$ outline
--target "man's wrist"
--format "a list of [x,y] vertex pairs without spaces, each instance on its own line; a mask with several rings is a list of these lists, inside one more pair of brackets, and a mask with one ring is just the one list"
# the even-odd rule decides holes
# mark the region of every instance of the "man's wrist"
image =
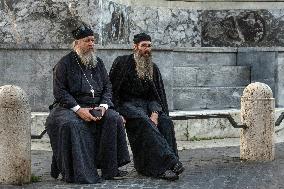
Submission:
[[76,106],[70,109],[75,112],[76,112],[81,108],[80,105],[76,105]]
[[108,108],[108,104],[101,104],[98,106],[103,107],[105,108],[106,111]]

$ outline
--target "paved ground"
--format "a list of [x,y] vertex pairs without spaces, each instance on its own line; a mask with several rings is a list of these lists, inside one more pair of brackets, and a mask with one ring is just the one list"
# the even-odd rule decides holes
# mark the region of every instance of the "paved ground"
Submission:
[[32,159],[32,173],[37,176],[41,176],[41,182],[33,183],[28,185],[18,186],[0,186],[0,188],[12,188],[35,189],[39,188],[44,189],[50,189],[54,188],[63,189],[71,188],[82,189],[89,189],[93,188],[106,189],[117,188],[140,189],[167,189],[171,188],[180,189],[246,189],[244,188],[253,189],[275,189],[284,188],[284,135],[282,134],[277,136],[276,153],[276,159],[271,162],[265,162],[261,163],[253,162],[244,162],[239,159],[239,139],[212,140],[208,141],[190,142],[179,142],[179,152],[180,158],[186,168],[184,173],[180,177],[178,181],[172,182],[144,177],[137,174],[133,168],[133,163],[123,168],[130,171],[129,178],[123,180],[107,181],[98,184],[86,185],[67,184],[61,181],[52,179],[49,175],[49,171],[51,158],[51,152],[46,150],[46,145],[44,150],[40,149],[43,145],[33,144]]

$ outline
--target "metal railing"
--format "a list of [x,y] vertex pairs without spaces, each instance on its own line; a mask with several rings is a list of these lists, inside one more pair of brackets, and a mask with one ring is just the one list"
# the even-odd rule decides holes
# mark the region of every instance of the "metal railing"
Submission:
[[31,135],[31,139],[41,139],[47,131],[46,130],[46,129],[43,131],[42,132],[40,135]]
[[174,116],[169,116],[174,120],[179,120],[196,119],[200,119],[217,118],[224,118],[228,119],[228,120],[234,128],[247,128],[247,126],[245,125],[239,124],[234,120],[230,114],[207,114],[205,115],[190,115]]
[[[282,112],[278,118],[275,123],[275,127],[281,126],[280,125],[284,118],[284,112]],[[284,126],[283,128],[276,130],[275,133],[277,133],[284,129]]]

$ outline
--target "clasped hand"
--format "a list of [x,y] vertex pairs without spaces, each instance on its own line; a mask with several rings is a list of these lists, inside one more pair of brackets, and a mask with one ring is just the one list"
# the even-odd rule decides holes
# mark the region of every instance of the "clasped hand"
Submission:
[[102,112],[102,116],[100,117],[95,117],[91,115],[89,111],[92,109],[94,108],[81,108],[76,112],[78,116],[84,120],[85,121],[99,121],[104,115],[106,111],[107,110],[103,107],[95,107],[94,109],[100,110]]

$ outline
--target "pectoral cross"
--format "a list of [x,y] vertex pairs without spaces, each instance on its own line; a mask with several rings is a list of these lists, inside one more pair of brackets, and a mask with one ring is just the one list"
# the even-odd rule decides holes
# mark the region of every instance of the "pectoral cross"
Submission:
[[95,93],[94,89],[91,89],[90,91],[92,94],[93,99],[94,97],[94,91]]

